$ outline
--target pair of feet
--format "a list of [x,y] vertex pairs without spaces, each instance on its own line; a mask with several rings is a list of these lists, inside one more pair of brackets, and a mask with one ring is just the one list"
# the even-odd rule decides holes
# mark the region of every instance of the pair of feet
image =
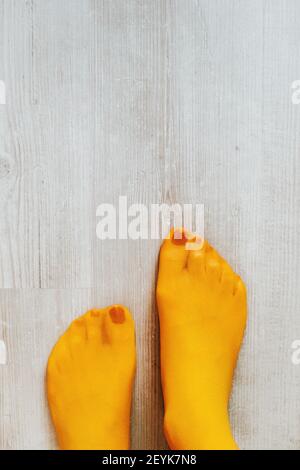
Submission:
[[[157,301],[160,321],[161,371],[165,409],[164,428],[166,438],[171,449],[176,450],[209,449],[238,449],[231,432],[228,414],[228,405],[234,371],[246,324],[246,291],[243,283],[226,262],[206,241],[200,250],[186,250],[187,237],[172,233],[161,246],[157,287]],[[49,406],[61,449],[128,449],[130,444],[130,419],[131,401],[136,361],[134,323],[129,310],[119,304],[99,310],[92,310],[74,321],[55,346],[50,356],[47,371],[47,387]]]

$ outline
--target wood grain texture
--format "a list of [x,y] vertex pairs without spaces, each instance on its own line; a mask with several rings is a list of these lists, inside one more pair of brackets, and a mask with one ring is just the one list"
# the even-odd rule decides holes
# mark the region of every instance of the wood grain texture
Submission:
[[99,241],[96,237],[96,207],[103,202],[117,203],[120,195],[128,196],[128,203],[205,203],[205,228],[207,237],[245,279],[249,293],[249,325],[236,376],[231,412],[235,435],[242,448],[300,449],[300,368],[291,363],[291,343],[300,337],[299,298],[300,252],[298,237],[300,226],[300,180],[299,153],[300,105],[292,105],[291,82],[300,79],[300,5],[298,0],[126,0],[0,0],[0,79],[6,80],[7,104],[0,107],[0,308],[0,337],[8,347],[8,364],[0,367],[0,448],[55,448],[55,442],[45,406],[43,380],[47,356],[56,338],[73,318],[87,308],[118,302],[128,305],[136,318],[138,363],[132,425],[132,448],[164,449],[158,349],[159,336],[154,295],[158,241]]

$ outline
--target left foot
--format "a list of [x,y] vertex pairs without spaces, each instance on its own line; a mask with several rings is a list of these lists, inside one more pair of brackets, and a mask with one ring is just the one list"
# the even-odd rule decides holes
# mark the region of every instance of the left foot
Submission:
[[134,324],[129,312],[124,306],[113,306],[102,310],[92,310],[74,321],[56,344],[49,358],[47,370],[47,387],[49,406],[57,434],[60,449],[71,450],[128,449],[130,437],[130,415],[132,388],[135,370],[135,347]]

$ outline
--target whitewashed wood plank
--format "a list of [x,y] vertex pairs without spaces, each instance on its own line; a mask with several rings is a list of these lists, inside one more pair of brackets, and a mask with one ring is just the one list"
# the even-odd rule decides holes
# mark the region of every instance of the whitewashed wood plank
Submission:
[[94,103],[96,78],[93,72],[95,50],[93,4],[89,1],[69,0],[65,2],[55,1],[32,1],[33,33],[32,93],[35,106],[34,108],[36,140],[41,165],[39,219],[40,253],[40,285],[44,288],[92,287],[92,266],[91,243],[94,227],[91,200],[93,195],[93,171],[95,128]]
[[89,290],[44,290],[40,289],[24,290],[2,290],[0,302],[1,319],[0,328],[0,336],[6,344],[7,352],[7,364],[0,367],[0,449],[56,449],[56,441],[52,425],[49,418],[44,385],[45,369],[49,353],[58,338],[65,330],[72,319],[86,311],[91,306],[91,296]]
[[6,85],[6,105],[1,107],[1,134],[2,176],[0,180],[0,234],[0,287],[34,287],[39,285],[39,251],[37,246],[39,221],[38,214],[38,159],[35,149],[35,142],[30,101],[31,91],[32,38],[30,27],[30,10],[28,2],[1,1],[1,73]]
[[[96,149],[95,170],[95,214],[97,205],[105,202],[118,205],[119,195],[128,197],[128,204],[139,203],[162,202],[165,198],[165,163],[166,118],[164,112],[166,87],[165,6],[161,1],[131,2],[114,1],[110,2],[99,2],[95,3],[96,41],[98,46],[95,65],[95,73],[98,78],[96,90]],[[133,422],[132,448],[165,448],[162,430],[162,403],[159,374],[158,341],[158,326],[154,296],[155,274],[159,242],[155,241],[99,241],[94,234],[94,286],[106,305],[116,301],[125,304],[132,310],[136,323],[137,337],[138,365]]]

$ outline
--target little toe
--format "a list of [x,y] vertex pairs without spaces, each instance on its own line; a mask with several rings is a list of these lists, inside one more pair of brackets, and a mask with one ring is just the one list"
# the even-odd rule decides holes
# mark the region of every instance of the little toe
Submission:
[[55,375],[64,373],[64,370],[68,368],[72,360],[71,351],[69,347],[68,342],[66,339],[66,333],[64,333],[59,339],[53,348],[48,359],[47,368],[47,377],[55,377]]
[[247,296],[247,292],[246,287],[243,281],[240,277],[241,276],[236,276],[236,281],[235,281],[233,290],[233,294],[236,298],[241,300],[242,302],[246,302]]

